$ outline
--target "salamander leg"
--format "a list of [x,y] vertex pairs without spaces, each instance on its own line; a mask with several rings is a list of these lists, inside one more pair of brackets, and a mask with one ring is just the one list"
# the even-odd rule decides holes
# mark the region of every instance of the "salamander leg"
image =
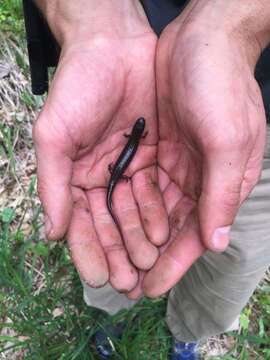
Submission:
[[144,139],[148,134],[148,131],[147,131],[140,137]]
[[121,178],[122,179],[126,181],[127,183],[131,178],[131,177],[124,175],[122,175]]
[[114,166],[113,167],[113,163],[112,163],[108,165],[108,169],[111,174],[112,174]]
[[123,136],[127,138],[128,138],[132,135],[130,134],[124,133]]

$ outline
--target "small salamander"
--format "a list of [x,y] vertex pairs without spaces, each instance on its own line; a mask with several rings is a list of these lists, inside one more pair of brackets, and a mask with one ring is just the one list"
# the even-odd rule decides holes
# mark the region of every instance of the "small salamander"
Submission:
[[145,138],[148,132],[143,135],[144,130],[145,126],[145,118],[139,118],[135,123],[132,130],[131,134],[124,134],[124,136],[129,138],[129,139],[117,160],[114,166],[111,163],[108,168],[111,174],[107,192],[107,207],[121,235],[122,235],[120,227],[116,217],[112,211],[111,202],[112,194],[115,187],[119,179],[125,179],[127,182],[130,178],[124,175],[124,172],[127,168],[130,163],[136,152],[141,138]]

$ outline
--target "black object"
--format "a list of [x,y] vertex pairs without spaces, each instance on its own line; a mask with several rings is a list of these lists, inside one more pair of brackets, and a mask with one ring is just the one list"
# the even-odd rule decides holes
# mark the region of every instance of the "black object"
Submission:
[[110,358],[113,356],[113,352],[115,351],[113,343],[114,340],[119,340],[121,339],[126,327],[126,322],[123,321],[114,323],[111,316],[107,315],[102,318],[100,322],[100,326],[98,330],[94,333],[94,343],[100,355],[101,355],[105,358]]
[[124,136],[130,138],[118,158],[114,166],[109,165],[109,170],[111,175],[107,191],[107,206],[108,210],[116,225],[120,234],[122,235],[120,226],[114,213],[111,206],[111,200],[114,189],[116,185],[120,179],[125,179],[127,182],[129,179],[129,177],[124,175],[124,173],[134,156],[138,148],[140,139],[146,137],[147,132],[143,135],[144,130],[145,126],[145,122],[144,118],[138,118],[133,127],[132,131],[130,135],[124,134]]
[[143,7],[148,18],[149,23],[157,35],[159,36],[164,28],[182,12],[189,0],[140,0]]
[[255,72],[255,77],[260,87],[264,104],[267,121],[269,124],[270,122],[270,45],[267,46],[263,52],[256,65]]
[[53,36],[47,24],[39,10],[31,0],[23,0],[24,15],[26,32],[27,38],[29,59],[33,94],[37,95],[41,95],[48,91],[48,67],[53,67],[57,65],[60,52],[60,48]]

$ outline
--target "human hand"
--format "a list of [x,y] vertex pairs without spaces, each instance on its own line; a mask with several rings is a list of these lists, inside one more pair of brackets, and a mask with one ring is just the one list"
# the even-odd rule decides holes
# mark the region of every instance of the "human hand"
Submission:
[[[265,141],[265,118],[264,109],[259,88],[253,76],[254,67],[259,54],[258,39],[252,31],[243,33],[243,14],[238,12],[243,5],[236,1],[222,2],[218,1],[191,1],[183,13],[165,29],[158,43],[156,64],[160,139],[158,151],[158,164],[161,168],[160,175],[160,183],[167,208],[171,233],[169,242],[161,250],[162,254],[152,269],[141,277],[141,283],[127,295],[131,298],[136,298],[142,293],[150,297],[156,297],[164,293],[175,285],[195,261],[208,249],[216,253],[224,251],[229,242],[230,229],[239,208],[260,177]],[[238,24],[236,18],[232,14],[238,14]]]
[[[154,70],[154,61],[156,38],[149,26],[140,5],[128,0],[124,5],[117,0],[109,2],[76,2],[76,10],[70,1],[68,6],[59,0],[57,16],[64,13],[63,29],[49,10],[48,21],[62,47],[60,61],[45,104],[34,128],[34,132],[38,169],[38,190],[46,216],[46,231],[48,239],[57,240],[67,232],[67,238],[74,263],[80,275],[90,286],[96,287],[103,286],[108,280],[117,291],[128,291],[137,284],[137,269],[150,269],[158,257],[157,246],[167,240],[167,215],[157,185],[156,159],[157,145],[157,135]],[[107,166],[116,160],[126,142],[123,134],[129,132],[135,121],[140,116],[145,117],[148,136],[142,142],[126,174],[133,177],[129,184],[119,183],[116,188],[113,197],[114,210],[119,221],[125,241],[124,245],[106,206],[106,190],[110,176]],[[75,21],[74,29],[69,16],[78,16],[79,24]],[[73,8],[65,13],[68,7]]]

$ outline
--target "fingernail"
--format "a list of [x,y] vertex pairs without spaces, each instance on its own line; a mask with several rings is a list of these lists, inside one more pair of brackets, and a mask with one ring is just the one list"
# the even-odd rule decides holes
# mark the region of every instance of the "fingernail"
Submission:
[[229,243],[229,238],[231,226],[224,226],[226,227],[221,227],[216,229],[213,234],[212,239],[212,245],[215,250],[219,252],[224,251],[228,245]]
[[49,236],[52,230],[52,225],[51,221],[46,213],[45,218],[45,226],[46,236]]

